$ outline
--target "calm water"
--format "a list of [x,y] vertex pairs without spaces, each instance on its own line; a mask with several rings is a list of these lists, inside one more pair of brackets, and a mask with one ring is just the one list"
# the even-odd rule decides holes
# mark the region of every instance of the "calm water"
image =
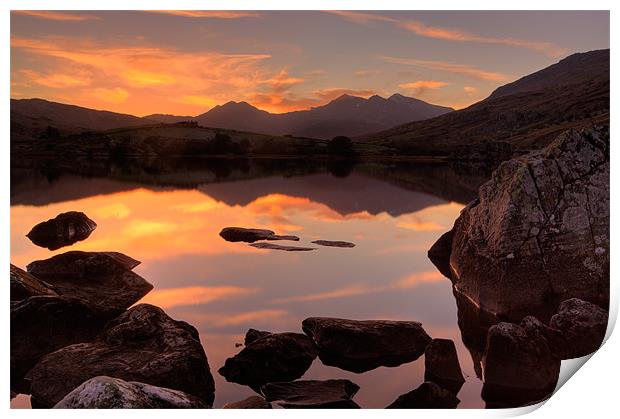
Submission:
[[[187,321],[198,329],[216,382],[215,407],[255,394],[247,387],[226,382],[217,372],[227,358],[238,352],[235,343],[242,342],[245,331],[251,327],[275,332],[288,331],[301,332],[301,320],[311,316],[328,316],[357,319],[419,320],[431,336],[454,339],[466,381],[458,395],[461,408],[484,407],[480,395],[482,384],[474,373],[472,357],[463,344],[457,322],[457,311],[449,280],[441,276],[426,257],[427,250],[442,233],[449,230],[463,205],[355,171],[348,176],[337,177],[324,173],[290,177],[274,176],[218,183],[206,183],[184,188],[155,186],[109,179],[61,175],[49,180],[27,182],[12,190],[11,225],[11,262],[23,268],[30,262],[70,250],[117,250],[143,262],[134,270],[154,285],[154,290],[140,301],[159,305],[173,318]],[[382,408],[423,382],[424,362],[422,358],[395,368],[382,367],[360,375],[321,365],[318,357],[303,379],[347,378],[362,387],[354,399],[364,408]],[[69,210],[83,211],[99,225],[86,241],[53,252],[34,246],[24,235],[37,223]],[[353,241],[357,246],[352,249],[321,247],[311,252],[285,252],[255,249],[244,243],[229,243],[219,237],[218,232],[225,226],[268,228],[280,234],[300,235],[302,247],[317,239]],[[11,404],[15,407],[28,406],[28,397],[19,395]]]

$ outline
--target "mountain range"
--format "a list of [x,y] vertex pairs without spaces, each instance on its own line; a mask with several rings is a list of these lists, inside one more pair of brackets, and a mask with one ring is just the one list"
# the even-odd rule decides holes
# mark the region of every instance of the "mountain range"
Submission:
[[468,107],[431,119],[403,124],[374,134],[360,137],[358,141],[395,148],[399,154],[445,155],[453,153],[457,147],[498,143],[509,143],[517,149],[536,149],[544,147],[560,133],[567,129],[609,123],[610,97],[610,49],[604,49],[570,55],[557,63],[498,88],[487,98]]
[[196,121],[200,126],[275,135],[288,135],[324,139],[330,139],[337,135],[356,136],[370,133],[389,128],[402,123],[430,118],[452,111],[454,109],[435,105],[413,98],[395,94],[386,99],[376,95],[366,99],[345,94],[324,105],[305,110],[278,114],[273,114],[257,108],[246,102],[231,102],[216,106],[207,112],[196,116],[183,116],[156,114],[141,117],[104,111],[99,111],[37,99],[11,99],[11,109],[12,119],[32,124],[38,120],[40,126],[55,125],[71,131],[70,126],[87,130],[99,130],[159,123],[176,123],[184,121]]

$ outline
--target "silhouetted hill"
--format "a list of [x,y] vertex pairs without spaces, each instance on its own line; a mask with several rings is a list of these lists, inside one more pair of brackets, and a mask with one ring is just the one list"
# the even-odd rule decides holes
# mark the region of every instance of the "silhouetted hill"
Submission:
[[359,138],[359,141],[397,148],[400,154],[430,155],[449,155],[462,146],[503,142],[509,143],[518,149],[537,149],[546,145],[561,132],[570,128],[576,128],[609,122],[609,49],[572,55],[553,65],[497,89],[487,98],[467,108],[431,119],[406,124]]
[[302,111],[274,114],[261,110],[245,102],[229,102],[224,105],[215,107],[209,111],[195,118],[201,126],[248,131],[276,135],[290,135],[329,139],[338,135],[355,136],[390,127],[405,122],[431,118],[451,111],[453,109],[426,103],[420,100],[396,94],[387,99],[376,95],[367,99],[348,95],[342,95],[325,105]]
[[132,126],[146,125],[154,122],[147,119],[125,114],[116,113],[108,111],[96,110],[72,105],[53,102],[42,99],[11,99],[11,121],[21,119],[23,123],[30,121],[42,120],[46,123],[53,125],[79,128],[87,130],[101,130]]

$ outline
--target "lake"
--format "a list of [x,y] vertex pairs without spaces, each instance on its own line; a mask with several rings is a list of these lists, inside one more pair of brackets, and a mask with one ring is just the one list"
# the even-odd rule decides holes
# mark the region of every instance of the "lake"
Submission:
[[[365,165],[341,171],[320,168],[302,173],[242,170],[235,176],[236,164],[223,177],[214,170],[207,176],[198,163],[191,171],[150,172],[150,176],[108,171],[105,176],[33,170],[12,170],[11,211],[11,262],[24,269],[28,263],[70,250],[119,251],[143,262],[134,270],[155,286],[140,302],[156,304],[175,319],[187,321],[198,329],[217,386],[214,408],[255,394],[250,388],[227,382],[217,372],[226,359],[241,350],[234,345],[241,342],[248,328],[282,332],[301,332],[301,321],[310,316],[323,316],[357,319],[417,320],[432,337],[453,339],[466,382],[459,392],[460,408],[485,407],[481,395],[482,381],[475,375],[473,358],[463,342],[457,320],[457,306],[450,281],[439,273],[425,254],[439,236],[450,229],[464,204],[472,196],[481,179],[470,180],[466,189],[458,184],[463,178],[451,169],[433,165],[417,165],[411,170],[396,163],[389,165]],[[322,365],[318,357],[302,379],[348,378],[361,387],[354,400],[364,408],[382,408],[424,382],[424,356],[413,362],[392,368],[380,367],[361,375]],[[52,252],[34,245],[24,236],[35,224],[71,210],[84,212],[99,225],[87,240]],[[286,252],[253,248],[245,243],[230,243],[218,236],[221,229],[228,226],[272,229],[278,234],[294,234],[302,239],[298,242],[277,242],[318,248],[309,252]],[[317,239],[350,241],[357,245],[353,248],[318,247],[310,242]],[[20,395],[12,400],[12,407],[29,407],[28,396]]]

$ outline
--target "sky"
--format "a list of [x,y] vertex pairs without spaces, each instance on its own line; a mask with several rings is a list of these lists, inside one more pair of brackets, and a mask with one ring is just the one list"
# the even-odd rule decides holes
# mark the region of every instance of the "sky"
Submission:
[[157,113],[195,116],[227,101],[245,101],[265,110],[276,113],[305,109],[324,104],[345,93],[365,97],[377,94],[384,97],[399,93],[440,105],[462,108],[487,97],[495,88],[550,65],[571,54],[609,47],[609,13],[605,11],[211,11],[11,11],[11,98],[38,98],[141,116]]

